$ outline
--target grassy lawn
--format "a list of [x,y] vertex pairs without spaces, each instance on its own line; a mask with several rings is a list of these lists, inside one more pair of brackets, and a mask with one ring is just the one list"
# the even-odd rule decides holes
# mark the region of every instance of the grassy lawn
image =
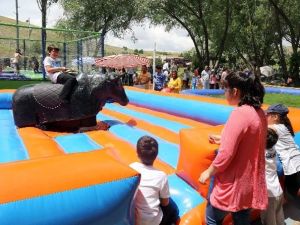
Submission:
[[44,82],[50,82],[48,81],[35,80],[25,81],[9,80],[0,80],[0,89],[16,89],[24,85],[34,84]]
[[298,95],[279,94],[278,94],[266,94],[264,98],[264,103],[267,104],[281,103],[287,105],[285,106],[295,107],[299,107],[300,109],[300,96]]

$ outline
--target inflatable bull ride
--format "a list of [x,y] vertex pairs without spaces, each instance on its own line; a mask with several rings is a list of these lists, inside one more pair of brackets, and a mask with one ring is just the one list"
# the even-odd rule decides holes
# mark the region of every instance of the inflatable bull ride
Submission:
[[63,87],[61,84],[43,84],[27,85],[18,89],[13,96],[13,101],[12,106],[15,123],[19,128],[24,127],[38,127],[44,130],[75,131],[82,127],[94,127],[97,125],[96,116],[99,111],[101,111],[106,102],[116,102],[123,106],[129,102],[121,82],[120,77],[112,73],[108,75],[103,74],[90,76],[81,74],[77,77],[78,84],[75,88],[69,103],[65,103],[58,97]]

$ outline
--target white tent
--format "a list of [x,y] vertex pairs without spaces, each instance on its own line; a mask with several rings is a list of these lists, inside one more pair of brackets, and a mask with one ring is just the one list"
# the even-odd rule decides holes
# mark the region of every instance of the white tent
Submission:
[[260,70],[261,74],[266,76],[267,77],[273,76],[275,73],[274,69],[270,66],[262,66],[264,67],[260,67]]
[[[82,61],[83,65],[91,65],[95,64],[95,58],[91,57],[82,57]],[[76,65],[80,64],[80,60],[79,59],[79,63],[77,59],[73,59],[72,61],[72,65],[74,66],[78,66]]]

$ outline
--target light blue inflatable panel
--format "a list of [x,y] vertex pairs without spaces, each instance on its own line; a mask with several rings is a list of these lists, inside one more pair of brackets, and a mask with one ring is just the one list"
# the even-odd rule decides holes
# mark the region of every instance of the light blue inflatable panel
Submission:
[[11,110],[4,109],[0,109],[0,163],[12,162],[20,160],[25,160],[29,158],[27,150],[24,145],[22,140],[19,135],[16,128]]
[[283,94],[298,95],[300,95],[300,89],[288,88],[281,87],[283,88],[275,87],[265,87],[266,93],[270,93]]
[[12,107],[12,99],[13,93],[0,93],[0,109],[11,109]]
[[180,123],[155,116],[129,109],[125,107],[119,105],[113,104],[106,104],[105,107],[106,108],[110,110],[114,111],[131,116],[135,118],[143,120],[154,125],[160,126],[170,130],[176,133],[179,133],[180,130],[184,128],[189,128],[191,127]]
[[222,95],[224,94],[224,90],[222,89],[187,89],[185,90],[184,90],[180,92],[181,94],[194,95]]
[[137,105],[143,107],[179,116],[192,119],[213,125],[225,124],[230,114],[234,107],[210,103],[196,101],[192,100],[179,98],[168,96],[161,96],[149,93],[137,92],[139,91],[125,90],[131,104]]
[[[220,89],[188,89],[180,92],[181,94],[192,95],[220,95],[224,94],[224,90]],[[281,94],[300,95],[300,89],[291,88],[287,88],[281,87],[283,88],[275,87],[265,87],[265,89],[266,93]]]
[[81,188],[52,194],[23,200],[0,205],[0,224],[3,225],[133,225],[134,223],[133,213],[131,211],[131,205],[134,194],[139,182],[139,176],[133,177],[102,184]]
[[159,145],[159,149],[158,158],[175,168],[177,168],[177,165],[179,157],[179,146],[176,144],[171,143],[152,134],[146,131],[133,127],[132,127],[117,120],[116,118],[105,115],[101,113],[97,114],[97,119],[109,124],[111,126],[109,130],[111,133],[135,146],[139,138],[145,135],[148,135],[154,137],[157,141]]
[[294,138],[296,143],[300,148],[300,132],[296,132],[298,133],[295,133],[295,137]]
[[102,149],[103,147],[100,145],[94,142],[88,135],[81,133],[77,134],[75,134],[60,136],[56,137],[55,140],[63,149],[65,153],[73,153],[86,152],[94,150]]
[[184,181],[175,174],[168,176],[168,180],[169,184],[170,192],[171,197],[176,204],[179,210],[179,216],[181,217],[186,213],[200,204],[201,204],[205,201],[203,197],[194,189]]

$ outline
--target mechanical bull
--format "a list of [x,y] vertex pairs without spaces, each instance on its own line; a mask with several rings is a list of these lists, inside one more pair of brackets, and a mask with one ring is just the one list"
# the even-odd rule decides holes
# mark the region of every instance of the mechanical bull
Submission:
[[77,78],[78,82],[78,86],[75,87],[71,98],[70,103],[65,103],[60,100],[59,95],[64,85],[59,84],[52,84],[44,83],[33,85],[26,85],[18,89],[13,96],[13,114],[16,126],[21,127],[35,126],[45,130],[75,131],[82,127],[94,127],[97,125],[96,116],[98,112],[102,109],[106,102],[111,101],[116,102],[124,106],[129,102],[119,77],[114,74],[106,75],[101,74],[92,76],[80,75]]

